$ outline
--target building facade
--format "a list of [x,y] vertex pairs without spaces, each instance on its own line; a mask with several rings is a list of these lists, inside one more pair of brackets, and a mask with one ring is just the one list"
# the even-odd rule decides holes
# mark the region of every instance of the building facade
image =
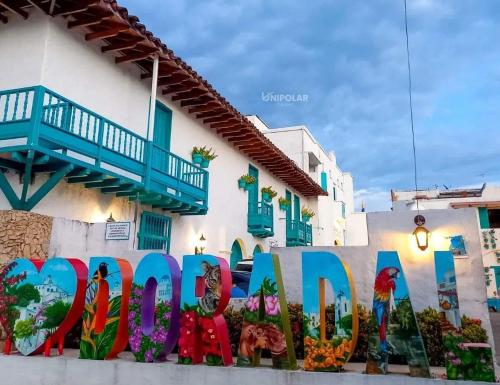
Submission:
[[[335,201],[332,196],[335,178],[350,192],[350,197],[344,197],[339,188],[339,201],[345,202],[344,213],[352,211],[352,180],[336,169],[335,160],[321,150],[313,151],[322,163],[320,168],[297,162],[274,134],[260,131],[250,120],[243,116],[203,79],[114,0],[54,2],[54,9],[29,3],[8,8],[0,7],[0,48],[0,169],[0,210],[22,210],[64,219],[61,232],[52,236],[59,243],[48,250],[74,250],[74,255],[80,252],[75,245],[83,238],[103,247],[102,252],[126,253],[131,250],[164,250],[179,258],[196,250],[225,256],[234,267],[237,261],[274,246],[330,245],[337,240],[342,241],[342,225],[336,230],[337,213],[322,205],[322,201]],[[102,224],[111,219],[130,224],[130,239],[106,241],[103,226],[90,226],[81,224]],[[218,155],[207,168],[192,162],[192,148],[205,146]],[[264,201],[260,188],[270,185],[279,195],[271,202]],[[294,205],[289,210],[279,210],[277,197],[290,197]],[[239,188],[239,178],[246,174],[252,175],[256,182],[245,189]],[[308,224],[300,214],[301,207],[311,208],[317,214]],[[322,172],[326,172],[331,183],[322,187]]]
[[415,210],[417,198],[420,210],[444,209],[476,208],[478,216],[479,235],[482,245],[482,253],[488,298],[494,298],[499,297],[500,279],[500,238],[500,186],[484,184],[478,188],[450,189],[435,189],[415,191],[391,191],[392,205],[393,211]]

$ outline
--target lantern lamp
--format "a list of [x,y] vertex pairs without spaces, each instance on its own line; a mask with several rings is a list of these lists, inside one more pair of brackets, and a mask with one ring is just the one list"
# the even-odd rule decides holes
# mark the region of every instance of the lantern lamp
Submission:
[[413,234],[416,240],[418,248],[423,251],[424,251],[428,248],[429,242],[429,231],[423,226],[425,223],[425,219],[422,215],[419,215],[415,216],[414,221],[417,226],[414,231]]

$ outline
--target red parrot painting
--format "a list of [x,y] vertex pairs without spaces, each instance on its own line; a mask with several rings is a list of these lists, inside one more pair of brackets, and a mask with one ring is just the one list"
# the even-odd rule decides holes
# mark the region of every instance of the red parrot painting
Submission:
[[400,271],[397,267],[386,267],[379,272],[375,280],[374,291],[373,311],[376,318],[380,341],[380,350],[383,354],[387,352],[387,342],[386,338],[391,292],[396,289],[396,284],[395,280],[398,276]]

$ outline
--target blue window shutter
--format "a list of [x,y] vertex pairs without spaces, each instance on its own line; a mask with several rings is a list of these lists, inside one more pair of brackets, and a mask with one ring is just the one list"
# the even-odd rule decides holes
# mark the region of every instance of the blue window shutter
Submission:
[[170,217],[155,213],[146,211],[142,213],[141,218],[140,229],[138,235],[139,241],[138,250],[164,250],[168,252],[170,251],[171,220]]
[[336,188],[334,185],[333,190],[333,200],[335,201],[337,200],[336,193]]
[[326,191],[328,190],[327,185],[327,174],[326,172],[322,172],[321,175],[321,186],[324,191]]
[[479,207],[478,209],[480,225],[481,229],[486,229],[490,228],[488,212],[488,209],[484,207]]

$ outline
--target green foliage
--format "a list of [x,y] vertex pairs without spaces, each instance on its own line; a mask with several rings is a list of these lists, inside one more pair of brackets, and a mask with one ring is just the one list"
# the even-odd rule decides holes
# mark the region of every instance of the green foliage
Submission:
[[208,149],[207,148],[206,146],[198,147],[194,146],[192,150],[192,155],[196,155],[197,154],[202,156],[205,160],[210,161],[214,160],[217,156],[212,148]]
[[33,302],[39,303],[41,299],[39,291],[31,284],[27,283],[22,285],[15,288],[14,290],[17,297],[17,306],[22,307],[27,307],[31,301],[35,301]]
[[301,211],[301,215],[304,217],[308,217],[311,218],[315,216],[315,212],[311,209],[306,207],[302,207]]
[[58,301],[53,304],[47,307],[44,312],[44,315],[46,319],[42,325],[42,328],[50,329],[56,329],[62,322],[65,318],[71,307],[71,304],[62,301]]
[[477,319],[472,319],[464,315],[462,318],[462,335],[464,339],[464,342],[481,343],[488,343],[488,337],[485,329],[481,325],[481,321]]
[[243,180],[246,184],[247,185],[251,185],[257,182],[256,178],[254,176],[247,174],[245,174],[240,177],[240,180]]
[[277,196],[277,192],[271,188],[273,187],[271,186],[267,186],[269,187],[263,187],[261,190],[262,193],[267,193],[270,197],[271,198],[275,198]]
[[291,204],[290,200],[285,198],[286,197],[280,197],[278,200],[280,206],[286,207],[288,208]]
[[429,307],[420,312],[417,312],[416,315],[420,331],[422,335],[427,354],[430,366],[444,366],[444,349],[442,341],[441,321],[439,312],[436,310]]
[[459,379],[476,381],[495,382],[495,376],[493,366],[492,352],[490,348],[469,348],[463,345],[465,339],[461,336],[455,336],[450,334],[444,337],[443,341],[444,347],[447,353],[446,369],[448,378],[454,380]]
[[20,320],[16,322],[14,330],[14,337],[17,339],[29,338],[30,336],[34,335],[35,330],[35,326],[33,318],[29,318],[25,320]]
[[265,277],[263,281],[262,290],[264,296],[269,296],[276,295],[277,293],[277,283],[270,280],[270,278],[266,277]]

